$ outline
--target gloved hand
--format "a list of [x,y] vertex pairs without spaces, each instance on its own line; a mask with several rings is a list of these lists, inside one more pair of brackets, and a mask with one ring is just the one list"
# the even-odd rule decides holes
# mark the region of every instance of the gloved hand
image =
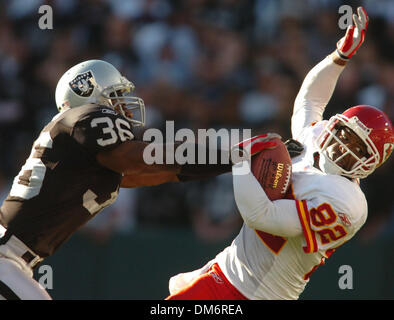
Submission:
[[353,14],[354,25],[349,26],[344,37],[339,40],[337,44],[337,52],[342,59],[347,60],[351,58],[356,52],[364,41],[365,35],[369,20],[366,12],[364,8],[358,7],[357,11],[359,15]]
[[289,139],[284,143],[288,151],[291,158],[293,158],[299,156],[303,152],[304,148],[304,146],[299,142],[293,139]]
[[273,149],[277,147],[277,142],[271,140],[277,138],[281,139],[281,136],[275,133],[267,133],[250,138],[243,141],[235,145],[231,149],[231,160],[233,164],[235,164],[245,160],[249,160],[253,155],[257,154],[262,151],[268,149]]

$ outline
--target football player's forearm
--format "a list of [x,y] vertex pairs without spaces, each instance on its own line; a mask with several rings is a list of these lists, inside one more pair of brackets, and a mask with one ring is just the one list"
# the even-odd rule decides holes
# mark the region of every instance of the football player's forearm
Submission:
[[166,164],[165,161],[161,163],[148,163],[145,158],[144,151],[148,144],[146,142],[130,140],[121,144],[114,149],[109,151],[99,153],[96,157],[97,161],[102,165],[116,172],[126,175],[152,174],[165,173],[170,173],[177,174],[180,170],[180,166],[176,164]]
[[[151,144],[146,142],[138,141],[128,141],[110,151],[99,153],[96,158],[101,165],[121,174],[126,175],[161,174],[177,175],[177,180],[182,181],[197,180],[216,176],[227,172],[231,172],[231,166],[229,156],[229,152],[218,149],[213,150],[216,155],[216,159],[214,163],[210,163],[210,150],[204,146],[196,144],[191,144],[191,148],[195,151],[191,154],[191,158],[187,157],[187,162],[183,164],[177,157],[176,151],[180,144],[175,145],[165,144],[155,144],[147,153],[145,149]],[[155,154],[149,154],[152,149],[162,153],[162,157],[155,158]],[[200,159],[201,154],[205,155],[204,159]]]
[[309,72],[305,78],[298,94],[296,98],[295,109],[306,104],[310,104],[323,110],[329,101],[335,88],[338,78],[344,69],[344,65],[340,65],[337,63],[339,59],[335,59],[335,53],[332,53],[320,62],[313,68]]
[[309,126],[314,122],[321,121],[323,117],[323,113],[334,91],[335,87],[340,75],[344,69],[344,65],[340,65],[339,63],[340,58],[334,53],[332,53],[311,69],[305,78],[298,94],[295,100],[293,114],[291,122],[291,127],[293,135],[293,138],[297,139],[298,135],[305,127]]
[[179,180],[176,174],[169,172],[164,172],[156,174],[143,174],[123,175],[120,187],[125,188],[132,188],[146,186],[153,186],[162,184],[170,182],[178,182]]
[[345,66],[349,60],[345,60],[339,56],[340,55],[336,52],[338,51],[335,51],[333,52],[329,55],[333,62],[338,65],[341,66]]
[[[159,170],[162,169],[162,172],[172,172],[176,174],[179,181],[186,181],[199,180],[216,176],[227,172],[231,172],[231,164],[229,152],[225,150],[217,149],[211,150],[203,144],[189,143],[167,143],[163,144],[156,144],[154,145],[157,150],[162,150],[163,154],[163,165],[155,165]],[[215,155],[215,159],[211,160],[211,155]]]
[[296,205],[294,200],[284,200],[270,201],[263,189],[255,178],[251,172],[245,174],[245,167],[241,168],[241,164],[233,165],[233,183],[235,200],[240,213],[245,223],[248,227],[270,233],[279,236],[290,237],[302,234],[302,228],[298,218]]
[[180,171],[177,175],[180,181],[190,181],[211,178],[222,174],[231,172],[232,163],[231,163],[229,151],[218,148],[212,149],[202,144],[197,144],[191,143],[182,147],[189,147],[189,150],[193,150],[193,153],[186,163],[180,165]]

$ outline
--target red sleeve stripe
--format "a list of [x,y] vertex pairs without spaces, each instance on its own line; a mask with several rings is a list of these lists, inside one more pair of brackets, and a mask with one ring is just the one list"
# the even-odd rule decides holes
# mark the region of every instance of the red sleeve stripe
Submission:
[[306,240],[307,246],[303,248],[306,254],[307,253],[316,252],[318,251],[318,247],[314,231],[311,228],[310,221],[310,217],[306,201],[304,200],[302,201],[296,200],[296,204],[299,218],[300,220],[304,235]]

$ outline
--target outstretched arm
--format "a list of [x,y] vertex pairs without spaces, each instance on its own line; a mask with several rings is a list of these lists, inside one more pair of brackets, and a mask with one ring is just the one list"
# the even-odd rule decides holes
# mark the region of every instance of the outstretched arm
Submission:
[[[97,154],[97,161],[103,166],[123,175],[121,186],[130,188],[142,186],[150,186],[162,184],[168,182],[172,182],[198,180],[217,176],[224,173],[231,172],[231,166],[228,152],[220,150],[212,150],[217,153],[216,163],[210,164],[207,158],[205,164],[198,164],[198,154],[204,149],[204,153],[208,158],[210,151],[205,146],[194,144],[191,146],[194,150],[195,159],[192,163],[178,164],[176,160],[168,163],[165,158],[167,144],[162,144],[158,147],[163,149],[164,160],[162,164],[153,163],[149,165],[144,157],[144,150],[149,144],[141,141],[129,140],[119,145],[115,148]],[[179,145],[172,145],[171,149],[175,154]]]
[[308,127],[314,123],[322,120],[324,111],[332,95],[339,77],[348,61],[356,52],[360,47],[364,40],[366,31],[368,24],[368,18],[364,9],[360,7],[358,9],[358,15],[353,15],[354,25],[348,27],[347,31],[344,37],[339,40],[337,44],[337,49],[314,67],[307,75],[296,98],[294,106],[291,126],[293,138],[295,139],[299,138],[304,128]]
[[[198,180],[214,177],[231,171],[232,167],[232,162],[239,161],[246,159],[263,149],[275,147],[275,143],[269,140],[281,136],[271,133],[261,135],[247,139],[234,146],[232,150],[238,150],[238,152],[234,152],[218,149],[211,150],[204,145],[194,144],[189,145],[194,151],[194,158],[191,163],[179,164],[177,162],[168,164],[164,156],[163,164],[148,164],[144,156],[144,150],[149,144],[142,141],[129,140],[112,149],[98,153],[96,157],[98,162],[103,166],[123,175],[121,186],[130,188],[142,186],[150,186],[162,184],[168,182],[172,182]],[[167,155],[167,150],[168,144],[159,144],[159,148],[163,150],[163,155]],[[170,152],[176,153],[179,144],[171,145]],[[210,163],[210,155],[212,152],[216,153],[215,163]],[[202,154],[205,159],[202,164],[198,164]]]

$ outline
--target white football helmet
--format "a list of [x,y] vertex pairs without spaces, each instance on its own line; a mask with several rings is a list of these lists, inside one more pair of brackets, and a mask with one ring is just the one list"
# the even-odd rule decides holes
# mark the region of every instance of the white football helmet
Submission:
[[[117,69],[109,63],[101,60],[89,60],[80,63],[69,69],[60,79],[57,85],[55,96],[57,107],[60,113],[70,108],[77,107],[91,103],[108,106],[120,113],[134,126],[144,126],[145,122],[145,107],[144,102],[141,98],[131,95],[135,88],[132,82],[123,77]],[[135,115],[139,112],[138,119]]]

